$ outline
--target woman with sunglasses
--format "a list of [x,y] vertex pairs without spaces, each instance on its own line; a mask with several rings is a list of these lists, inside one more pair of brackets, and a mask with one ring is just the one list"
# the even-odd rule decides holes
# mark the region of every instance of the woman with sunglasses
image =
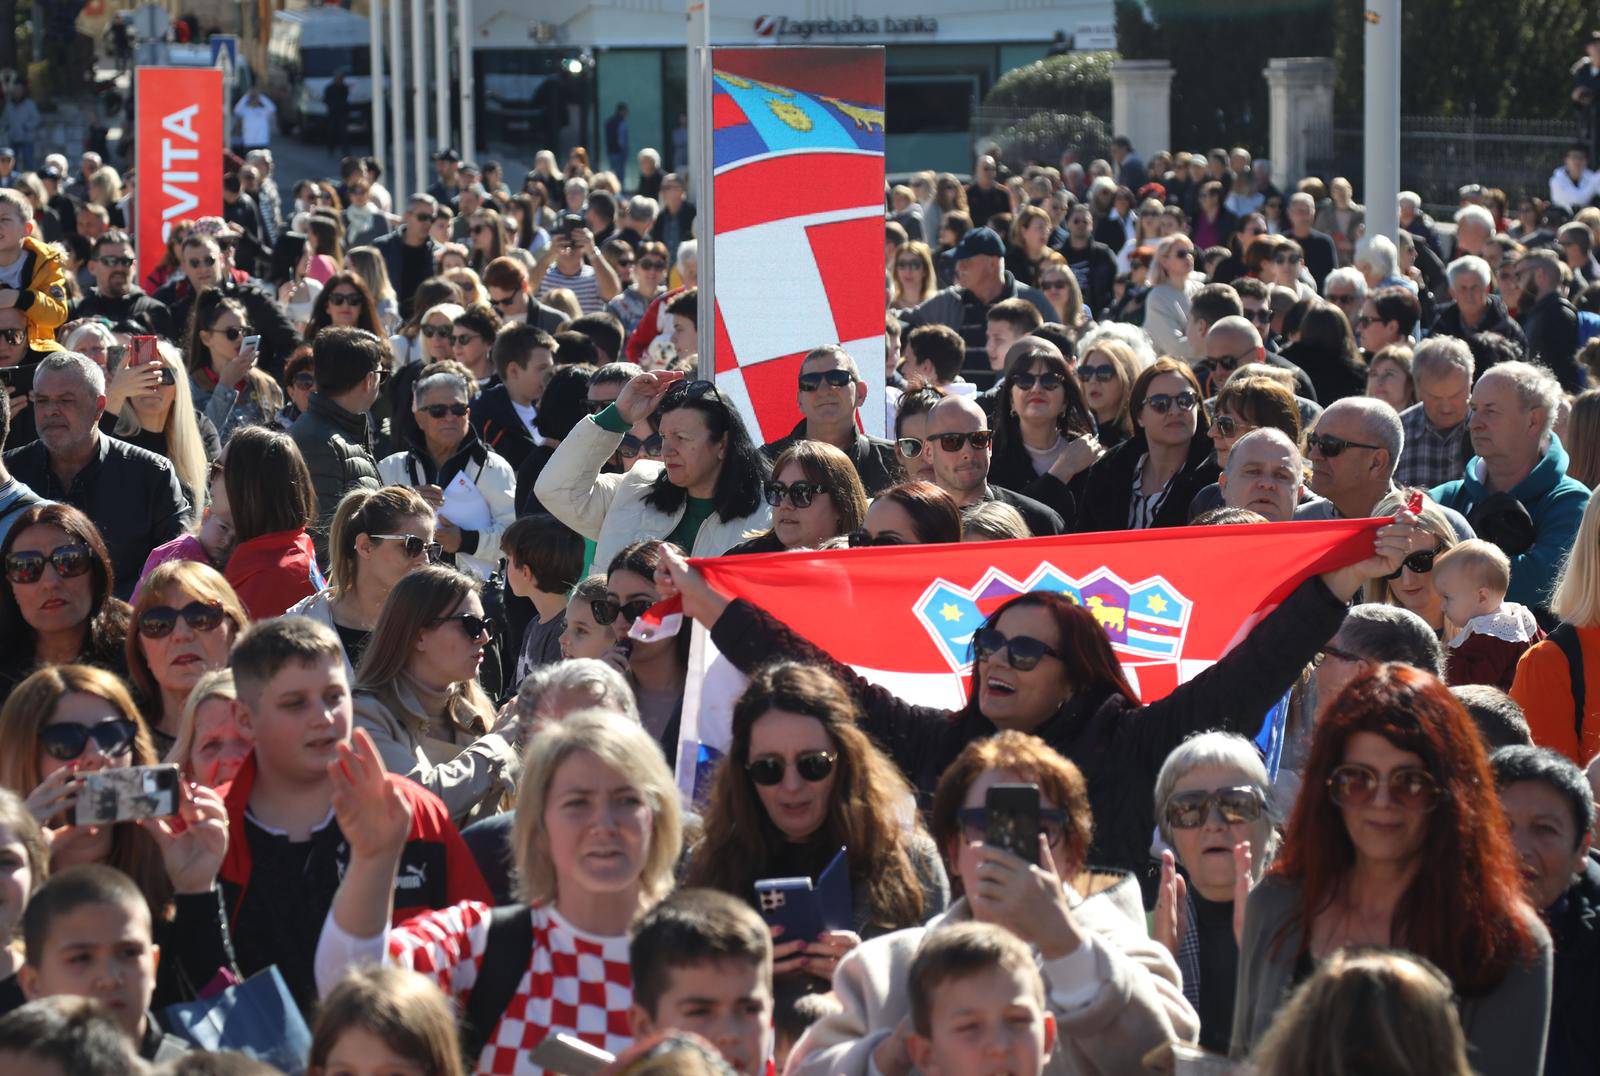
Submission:
[[204,674],[226,666],[232,642],[250,621],[243,605],[223,576],[210,566],[190,561],[173,561],[156,568],[144,582],[133,608],[132,625],[126,644],[127,672],[158,753],[164,757],[174,744],[189,693]]
[[[1436,557],[1454,547],[1461,539],[1438,503],[1424,496],[1423,509],[1418,515],[1418,524],[1423,533],[1419,538],[1417,550],[1409,555],[1395,573],[1369,581],[1364,588],[1362,601],[1403,607],[1418,615],[1442,637],[1446,626],[1442,600],[1433,583],[1432,568]],[[1416,490],[1402,489],[1383,497],[1373,508],[1373,514],[1394,513]]]
[[418,428],[404,449],[380,460],[378,470],[384,484],[414,488],[438,515],[434,538],[455,567],[486,581],[500,561],[500,537],[515,518],[515,473],[506,459],[483,444],[469,421],[472,387],[459,371],[442,365],[425,367],[414,387],[411,412]]
[[684,885],[722,890],[756,906],[756,881],[787,876],[816,879],[844,849],[850,881],[854,921],[849,929],[826,930],[814,938],[774,937],[774,976],[805,974],[821,981],[803,986],[801,992],[826,992],[839,960],[864,939],[915,926],[944,911],[949,899],[949,883],[935,846],[915,820],[905,821],[902,813],[912,800],[911,788],[893,764],[856,725],[856,705],[843,685],[818,668],[782,661],[757,673],[733,707],[729,751],[718,765],[703,820],[703,837],[689,853]]
[[490,356],[490,349],[503,321],[490,304],[483,302],[470,305],[454,319],[452,329],[450,357],[467,368],[482,386],[496,374]]
[[1198,492],[1216,481],[1220,471],[1214,459],[1202,391],[1191,365],[1175,358],[1161,358],[1139,375],[1129,393],[1129,407],[1139,431],[1092,466],[1084,480],[1075,529],[1094,532],[1181,526],[1187,524],[1189,507]]
[[237,975],[215,888],[217,875],[227,847],[227,816],[221,797],[214,790],[180,781],[176,817],[81,827],[71,823],[84,775],[105,770],[156,765],[159,761],[122,679],[102,669],[70,663],[40,670],[21,683],[0,712],[0,786],[26,798],[27,810],[47,832],[52,871],[83,864],[103,864],[131,877],[149,904],[153,941],[162,949],[151,1007],[192,1000],[222,971]]
[[1097,440],[1108,452],[1133,436],[1134,425],[1129,406],[1130,392],[1144,364],[1130,345],[1109,335],[1111,327],[1102,325],[1092,336],[1081,343],[1076,375],[1087,406],[1095,421]]
[[274,379],[257,367],[259,347],[244,349],[244,337],[256,335],[247,318],[245,307],[236,299],[224,296],[214,289],[206,289],[195,301],[188,331],[185,358],[194,405],[213,423],[224,445],[241,426],[262,424],[277,414],[283,404],[283,393]]
[[[928,413],[936,403],[948,395],[944,390],[915,379],[900,396],[895,410],[894,427],[897,459],[907,481],[932,482],[934,477],[930,453],[925,451],[924,436],[926,430]],[[940,325],[939,332],[955,332]]]
[[353,696],[356,726],[368,730],[388,771],[406,776],[440,797],[456,824],[500,812],[502,798],[514,790],[520,744],[511,740],[509,730],[497,730],[495,707],[477,680],[487,651],[494,641],[495,626],[485,618],[477,580],[445,566],[424,564],[396,582],[385,601],[356,673]]
[[1277,861],[1249,897],[1242,938],[1231,1052],[1243,1057],[1263,1036],[1290,987],[1342,947],[1375,946],[1403,949],[1429,960],[1450,976],[1475,1072],[1490,1076],[1540,1072],[1551,1004],[1552,951],[1549,935],[1523,894],[1522,872],[1474,721],[1439,680],[1411,666],[1383,663],[1350,682],[1316,727],[1302,786]]
[[914,239],[900,247],[894,260],[889,308],[893,310],[910,310],[930,298],[938,288],[932,252],[926,243]]
[[663,293],[670,261],[666,245],[654,240],[645,240],[638,245],[631,281],[624,290],[607,302],[605,309],[622,321],[625,335],[630,335],[643,319],[652,302]]
[[277,616],[326,585],[317,563],[309,528],[316,519],[316,497],[310,474],[295,442],[284,431],[253,425],[240,430],[223,453],[223,471],[236,542],[225,569],[225,576],[254,621]]
[[1194,350],[1183,335],[1188,322],[1190,301],[1205,283],[1196,270],[1197,248],[1187,235],[1177,234],[1164,239],[1156,247],[1155,258],[1147,279],[1150,289],[1146,297],[1143,326],[1153,342],[1157,354],[1163,356],[1185,356]]
[[1013,343],[1006,355],[1005,372],[1000,383],[989,474],[990,483],[1037,500],[1071,520],[1075,514],[1075,489],[1082,488],[1082,477],[1104,453],[1095,438],[1095,423],[1088,410],[1080,384],[1062,351],[1048,340],[1030,336]]
[[[761,496],[770,469],[758,446],[752,442],[739,413],[710,382],[684,380],[677,371],[652,371],[632,377],[612,404],[579,423],[556,451],[538,478],[534,492],[545,509],[596,545],[593,564],[608,563],[625,546],[642,538],[666,538],[697,556],[719,556],[753,532],[758,533],[770,527],[771,510]],[[601,472],[630,429],[647,418],[662,437],[662,463],[642,460],[621,475]]]
[[1185,996],[1200,1016],[1200,1046],[1217,1053],[1226,1053],[1230,1044],[1238,952],[1238,930],[1243,921],[1245,896],[1271,860],[1277,842],[1270,781],[1255,744],[1232,733],[1210,732],[1186,740],[1166,758],[1156,779],[1154,801],[1160,839],[1171,849],[1161,854],[1161,882],[1151,931],[1179,963]]
[[800,548],[817,548],[825,541],[863,529],[869,509],[866,494],[852,459],[830,444],[801,439],[793,443],[774,460],[772,476],[763,486],[763,497],[772,510],[772,528],[729,549],[728,555],[777,552]]
[[4,568],[7,584],[0,591],[0,624],[12,625],[5,633],[4,659],[0,659],[0,695],[6,692],[39,666],[72,663],[93,665],[121,674],[126,672],[124,650],[130,615],[127,604],[112,596],[113,580],[109,553],[97,528],[84,514],[69,506],[46,502],[23,510],[0,545],[0,563]]
[[[942,775],[933,799],[929,825],[960,899],[932,920],[864,942],[844,958],[832,985],[843,1009],[813,1026],[785,1067],[789,1076],[830,1076],[842,1072],[906,1073],[913,1070],[904,1040],[911,1008],[910,969],[923,939],[951,927],[976,921],[1002,927],[1028,944],[1049,987],[1046,1002],[1056,1022],[1056,1044],[1047,1073],[1080,1075],[1139,1073],[1144,1053],[1174,1040],[1194,1041],[1197,1017],[1180,990],[1178,970],[1169,951],[1148,937],[1138,883],[1127,874],[1094,866],[1091,837],[1096,819],[1080,768],[1036,738],[1009,730],[969,744]],[[1037,788],[1040,808],[1038,845],[1024,856],[989,843],[988,794],[998,784],[1026,784]]]
[[[412,315],[389,340],[394,353],[397,372],[411,365],[420,365],[452,357],[450,351],[451,324],[464,309],[459,302],[460,294],[455,285],[437,275],[424,281],[413,296]],[[428,328],[435,330],[431,334],[423,331]]]
[[[192,506],[206,504],[207,467],[222,452],[218,430],[208,417],[196,410],[191,396],[191,382],[177,348],[165,340],[158,340],[150,365],[158,371],[150,380],[148,388],[131,394],[113,417],[112,434],[122,440],[170,460]],[[141,365],[131,352],[126,362],[136,369]]]
[[1056,315],[1053,320],[1064,326],[1074,335],[1084,332],[1093,326],[1093,318],[1086,309],[1076,275],[1063,263],[1047,263],[1040,269],[1038,286],[1048,299]]
[[467,236],[470,246],[469,267],[481,274],[488,264],[506,253],[506,236],[500,212],[492,208],[483,207],[470,214],[467,224]]
[[612,635],[611,645],[601,658],[625,674],[634,692],[642,722],[669,761],[676,758],[684,689],[687,679],[689,644],[685,633],[649,641],[629,639],[629,630],[640,615],[662,598],[656,581],[665,542],[647,539],[625,547],[612,558],[606,572],[606,597],[590,601],[590,613],[595,623]]
[[321,329],[331,326],[363,329],[381,338],[386,336],[373,296],[366,283],[356,272],[346,270],[335,274],[329,278],[313,304],[312,314],[304,335],[305,342],[312,343]]

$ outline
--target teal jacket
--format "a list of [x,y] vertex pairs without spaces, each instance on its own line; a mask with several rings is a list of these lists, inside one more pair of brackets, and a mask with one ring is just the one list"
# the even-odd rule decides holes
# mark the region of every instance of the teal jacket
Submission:
[[[1536,530],[1533,547],[1512,559],[1512,576],[1506,599],[1538,609],[1549,609],[1555,581],[1573,544],[1591,491],[1579,481],[1567,475],[1568,456],[1558,438],[1552,433],[1549,448],[1526,478],[1509,492],[1528,510]],[[1431,498],[1470,517],[1474,508],[1490,494],[1482,482],[1484,461],[1475,455],[1468,463],[1464,477],[1432,489]]]

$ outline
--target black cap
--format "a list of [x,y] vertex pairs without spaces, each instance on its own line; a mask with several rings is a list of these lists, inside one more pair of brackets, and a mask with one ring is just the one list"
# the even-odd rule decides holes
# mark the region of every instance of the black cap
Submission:
[[954,251],[954,260],[958,262],[972,257],[981,256],[1005,257],[1004,243],[996,232],[987,227],[979,227],[966,232],[958,243]]
[[459,163],[462,159],[460,153],[453,148],[446,148],[433,153],[432,158],[435,162],[444,161]]

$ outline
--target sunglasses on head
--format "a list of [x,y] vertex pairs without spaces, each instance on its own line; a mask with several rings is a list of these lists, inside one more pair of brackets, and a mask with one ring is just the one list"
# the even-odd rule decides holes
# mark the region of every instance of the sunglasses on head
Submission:
[[713,382],[706,380],[680,380],[673,383],[662,396],[655,415],[683,406],[688,401],[709,396],[721,400],[720,394]]
[[1197,790],[1174,794],[1167,802],[1164,814],[1167,825],[1172,829],[1193,829],[1203,827],[1214,807],[1226,825],[1256,822],[1261,816],[1264,806],[1260,793],[1252,786],[1237,786],[1212,790]]
[[1059,651],[1040,640],[1025,634],[1007,638],[995,627],[981,628],[974,636],[972,645],[975,657],[979,660],[994,660],[1001,651],[1006,651],[1008,665],[1018,671],[1029,671],[1035,668],[1044,656],[1062,657]]
[[420,332],[424,337],[429,339],[440,338],[449,338],[453,330],[451,326],[447,325],[441,326],[425,326],[421,327]]
[[1117,378],[1117,368],[1114,364],[1093,365],[1083,364],[1076,369],[1081,382],[1096,381],[1104,383],[1109,383]]
[[466,403],[454,403],[452,404],[438,404],[428,405],[419,409],[434,419],[440,420],[449,415],[457,417],[466,417],[471,410]]
[[993,437],[993,432],[988,430],[980,430],[963,433],[949,433],[930,435],[924,440],[928,443],[936,443],[946,452],[958,452],[964,444],[969,444],[975,449],[981,451],[990,447]]
[[237,341],[248,335],[251,335],[253,331],[250,326],[231,326],[223,329],[213,330],[222,333],[230,342]]
[[137,733],[137,724],[125,719],[112,719],[91,725],[63,722],[44,726],[38,733],[40,746],[49,756],[60,761],[71,761],[80,757],[92,739],[102,753],[116,758],[129,751]]
[[329,305],[355,307],[361,305],[363,301],[361,296],[354,292],[344,292],[340,293],[329,293]]
[[822,372],[804,373],[799,376],[798,381],[800,392],[815,392],[820,388],[824,381],[831,387],[842,389],[852,384],[854,379],[848,370],[835,369]]
[[1016,373],[1012,378],[1013,385],[1025,392],[1032,391],[1036,385],[1046,391],[1052,391],[1064,386],[1065,380],[1061,374],[1051,371],[1047,371],[1039,374],[1027,373]]
[[194,632],[210,632],[219,627],[225,615],[223,607],[219,604],[195,600],[180,608],[168,606],[155,606],[145,611],[140,617],[138,626],[139,632],[144,638],[155,639],[166,637],[172,633],[180,616]]
[[662,449],[662,438],[660,434],[652,434],[642,440],[630,433],[624,435],[623,440],[618,449],[618,454],[625,458],[633,458],[643,454],[648,457],[659,457]]
[[765,501],[771,507],[780,507],[786,496],[793,507],[802,509],[810,506],[815,496],[828,492],[827,487],[817,483],[803,480],[787,484],[774,480],[766,482],[763,488]]
[[851,548],[862,548],[876,546],[894,546],[910,544],[907,540],[899,536],[887,533],[875,536],[865,529],[858,529],[848,534],[848,543]]
[[1384,779],[1372,768],[1361,764],[1347,763],[1335,768],[1327,781],[1329,796],[1338,806],[1356,808],[1368,806],[1375,801],[1380,784],[1386,784],[1390,801],[1404,810],[1427,813],[1437,808],[1442,792],[1435,779],[1427,770],[1407,766],[1393,771]]
[[1312,434],[1307,437],[1308,450],[1314,450],[1327,459],[1334,459],[1347,448],[1358,448],[1372,450],[1380,450],[1382,446],[1356,442],[1336,437],[1319,434]]
[[611,625],[620,614],[628,623],[636,621],[645,611],[655,604],[655,600],[650,598],[639,598],[623,603],[609,597],[591,600],[590,605],[591,612],[598,625]]
[[371,534],[370,539],[381,541],[394,541],[403,543],[403,552],[409,558],[414,559],[426,552],[430,562],[437,562],[443,548],[439,543],[427,541],[419,536],[410,534]]
[[41,580],[46,562],[51,564],[59,577],[64,579],[82,576],[89,571],[93,561],[93,554],[87,544],[73,543],[57,547],[47,555],[36,551],[11,552],[5,559],[5,572],[7,579],[14,584],[33,584]]
[[1158,414],[1165,415],[1175,406],[1181,411],[1189,411],[1194,409],[1199,402],[1196,394],[1189,389],[1176,394],[1156,394],[1146,397],[1144,403]]
[[493,639],[496,633],[496,625],[491,619],[471,614],[457,614],[455,615],[435,618],[430,622],[430,626],[436,626],[451,622],[458,623],[465,636],[470,640],[484,638]]
[[1406,557],[1399,568],[1382,578],[1389,580],[1399,579],[1403,572],[1408,569],[1415,574],[1429,574],[1433,569],[1434,563],[1439,551],[1435,550],[1428,550],[1412,553]]
[[[792,762],[796,771],[802,779],[809,783],[816,783],[825,779],[832,773],[838,756],[835,751],[818,750],[799,753]],[[783,779],[790,763],[778,756],[762,756],[747,763],[745,768],[752,781],[759,785],[768,787],[778,785]]]
[[[987,840],[989,815],[986,807],[979,806],[961,809],[957,816],[965,841],[970,844],[983,842]],[[1044,834],[1051,848],[1059,847],[1065,838],[1067,822],[1067,812],[1058,808],[1041,808],[1039,812],[1040,832]]]

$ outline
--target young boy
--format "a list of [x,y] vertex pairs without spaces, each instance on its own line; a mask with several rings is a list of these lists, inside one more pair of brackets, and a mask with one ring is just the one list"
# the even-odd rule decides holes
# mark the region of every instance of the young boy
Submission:
[[517,519],[503,534],[500,547],[507,559],[506,577],[511,593],[532,603],[538,616],[526,626],[512,684],[517,685],[536,668],[561,660],[560,638],[566,627],[565,614],[568,596],[579,580],[584,558],[583,538],[548,514],[537,514]]
[[24,195],[12,189],[0,189],[0,308],[17,307],[26,315],[29,344],[39,350],[59,349],[54,332],[67,318],[68,308],[65,271],[59,251],[36,237],[32,205]]
[[1055,1046],[1055,1018],[1046,1005],[1045,985],[1029,947],[1009,931],[995,925],[970,922],[931,931],[920,946],[909,970],[909,994],[913,1031],[907,1040],[908,1053],[922,1076],[946,1076],[1003,1071],[1019,1076],[1035,1076],[1042,1071]]
[[57,996],[26,1004],[0,1020],[0,1072],[24,1076],[79,1076],[88,1072],[98,1076],[145,1076],[150,1070],[141,1062],[103,1006],[86,998]]
[[1460,630],[1450,639],[1446,676],[1450,685],[1485,684],[1509,691],[1521,654],[1544,636],[1533,614],[1526,606],[1504,600],[1510,581],[1510,563],[1506,554],[1494,544],[1475,539],[1460,543],[1434,559],[1432,582],[1440,597],[1445,618]]
[[772,946],[769,928],[749,906],[730,895],[706,889],[683,889],[660,902],[636,922],[629,952],[634,1001],[629,1016],[636,1040],[667,1028],[695,1032],[711,1042],[729,1065],[744,1076],[771,1076]]
[[29,1001],[64,995],[90,998],[103,1004],[140,1056],[150,1061],[180,1055],[187,1049],[181,1040],[165,1035],[148,1009],[155,987],[159,948],[153,943],[151,918],[147,902],[131,878],[114,868],[99,863],[70,867],[49,878],[31,899],[23,915],[25,962],[18,972],[19,984]]
[[[254,732],[255,748],[233,781],[221,789],[229,815],[229,845],[219,878],[233,933],[238,966],[247,975],[277,963],[296,1002],[308,1011],[316,995],[313,962],[317,941],[350,855],[332,810],[333,785],[328,771],[352,730],[352,704],[338,637],[327,627],[303,617],[281,617],[255,623],[240,636],[230,658],[238,695],[240,724]],[[489,890],[439,798],[411,782],[391,774],[390,781],[406,795],[411,812],[411,829],[395,882],[395,921],[464,900],[491,901]]]
[[497,334],[491,350],[491,358],[500,382],[483,391],[471,404],[471,423],[485,445],[505,458],[514,471],[520,469],[534,447],[543,441],[534,428],[538,405],[554,365],[556,342],[549,334],[534,325],[508,324]]

